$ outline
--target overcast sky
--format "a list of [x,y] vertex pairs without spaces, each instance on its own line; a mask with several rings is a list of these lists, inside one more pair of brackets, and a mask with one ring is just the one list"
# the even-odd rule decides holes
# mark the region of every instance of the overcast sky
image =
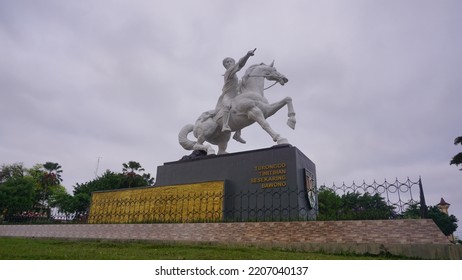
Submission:
[[[41,0],[37,1],[0,0],[0,164],[23,162],[26,167],[51,160],[63,166],[63,183],[71,193],[75,184],[90,181],[107,170],[121,171],[123,162],[137,161],[155,177],[157,166],[189,154],[177,143],[177,134],[183,125],[194,122],[201,112],[214,108],[223,84],[223,58],[229,56],[239,59],[249,50],[257,48],[247,65],[275,60],[278,71],[290,78],[286,86],[274,86],[265,93],[270,103],[291,95],[297,114],[297,128],[293,130],[286,126],[286,109],[269,118],[270,124],[316,164],[318,184],[384,181],[418,179],[421,175],[428,205],[436,205],[443,196],[451,205],[449,211],[460,219],[458,235],[462,237],[462,171],[448,163],[462,148],[453,144],[455,138],[462,135],[461,115],[462,95],[462,36],[460,32],[462,1],[452,1],[389,1],[292,1],[219,1],[215,0],[181,1],[82,1]],[[241,131],[247,145],[231,141],[227,151],[234,152],[270,147],[274,144],[269,136],[255,124]]]

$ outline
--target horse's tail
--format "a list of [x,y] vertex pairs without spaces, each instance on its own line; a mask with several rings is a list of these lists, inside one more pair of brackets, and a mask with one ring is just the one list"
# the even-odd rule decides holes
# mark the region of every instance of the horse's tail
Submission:
[[189,133],[191,133],[194,129],[194,125],[190,124],[187,124],[181,129],[178,135],[178,140],[180,144],[184,149],[189,150],[194,150],[194,146],[197,142],[189,140],[187,137]]

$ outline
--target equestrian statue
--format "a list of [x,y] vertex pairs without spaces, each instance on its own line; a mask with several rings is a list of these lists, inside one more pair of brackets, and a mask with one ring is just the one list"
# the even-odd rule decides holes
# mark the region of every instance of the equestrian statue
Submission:
[[[236,73],[244,67],[248,59],[253,56],[256,49],[250,51],[236,63],[233,59],[228,57],[223,60],[223,65],[226,70],[224,77],[224,84],[221,96],[220,96],[215,109],[207,111],[201,114],[194,124],[185,125],[180,131],[178,137],[180,145],[187,150],[202,151],[208,155],[216,154],[214,148],[205,142],[219,146],[217,154],[225,154],[232,132],[234,132],[233,140],[243,143],[247,143],[241,137],[241,130],[246,127],[256,122],[264,129],[277,144],[289,144],[288,140],[273,130],[266,119],[273,115],[282,108],[287,105],[288,111],[288,119],[287,124],[290,128],[295,129],[296,119],[291,97],[287,97],[277,102],[270,104],[264,95],[265,87],[265,79],[283,85],[288,82],[288,79],[274,68],[274,60],[269,66],[263,63],[250,66],[246,71],[240,82]],[[188,135],[192,132],[196,139],[195,141],[188,139]]]

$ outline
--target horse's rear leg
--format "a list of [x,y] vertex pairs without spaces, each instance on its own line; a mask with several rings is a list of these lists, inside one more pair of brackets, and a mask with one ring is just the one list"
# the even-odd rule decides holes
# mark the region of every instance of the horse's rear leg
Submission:
[[218,146],[219,150],[218,148],[218,152],[217,154],[219,155],[228,153],[226,151],[228,143],[227,141],[224,141],[218,144]]
[[273,141],[277,142],[279,144],[289,144],[288,140],[286,138],[282,138],[278,133],[274,131],[266,120],[263,113],[262,112],[259,108],[256,107],[254,108],[248,112],[248,118],[256,122],[272,137]]
[[207,152],[207,155],[215,154],[215,150],[209,145],[204,145],[205,139],[201,134],[197,139],[197,141],[193,148],[195,149],[193,150],[202,150]]

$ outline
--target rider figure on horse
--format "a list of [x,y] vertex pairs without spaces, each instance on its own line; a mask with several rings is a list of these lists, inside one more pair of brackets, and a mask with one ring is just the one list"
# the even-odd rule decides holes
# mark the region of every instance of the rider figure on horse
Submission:
[[[221,96],[220,96],[216,106],[216,111],[223,109],[223,120],[222,131],[232,131],[228,124],[230,116],[231,104],[232,99],[238,95],[239,89],[239,80],[236,73],[244,67],[248,59],[253,56],[256,49],[250,51],[243,57],[239,60],[237,64],[233,58],[228,57],[223,60],[223,65],[226,70],[224,74],[224,84]],[[238,129],[232,138],[239,142],[244,143],[246,142],[240,137],[241,131]]]

